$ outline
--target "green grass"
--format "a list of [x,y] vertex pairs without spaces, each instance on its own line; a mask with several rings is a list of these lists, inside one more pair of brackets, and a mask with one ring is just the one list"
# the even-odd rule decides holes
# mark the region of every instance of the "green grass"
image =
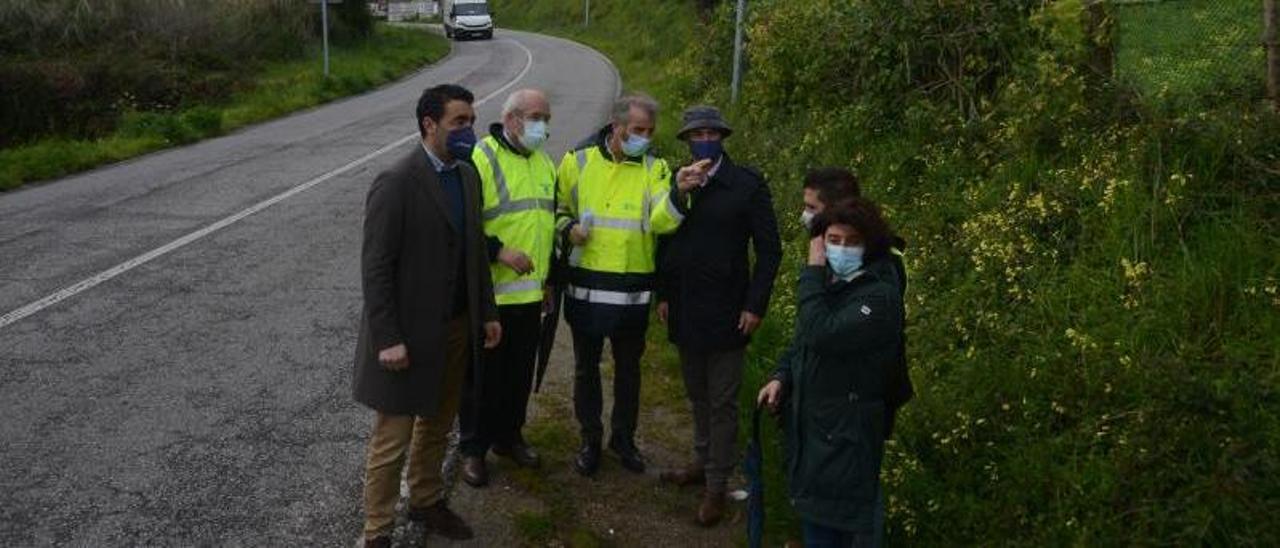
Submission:
[[514,519],[517,531],[526,546],[543,545],[554,538],[555,526],[551,515],[544,513],[520,512],[515,515]]
[[1150,3],[1124,4],[1116,6],[1117,32],[1117,73],[1147,98],[1191,102],[1214,96],[1242,97],[1260,97],[1264,89],[1265,51],[1259,42],[1262,31],[1262,3],[1242,0],[1179,0]]
[[[893,0],[755,3],[743,104],[728,111],[738,131],[727,147],[770,177],[786,251],[769,317],[752,347],[742,395],[744,410],[789,336],[794,315],[794,279],[804,246],[798,235],[799,179],[813,165],[845,165],[860,171],[865,193],[885,205],[890,219],[908,241],[910,356],[918,397],[904,409],[884,464],[891,545],[1274,545],[1280,537],[1273,515],[1280,509],[1280,267],[1279,118],[1256,108],[1251,55],[1223,56],[1230,45],[1256,36],[1256,2],[1175,1],[1117,8],[1123,25],[1117,71],[1134,94],[1093,90],[1071,49],[1024,31],[1035,26],[1007,2],[903,3]],[[580,1],[547,0],[519,14],[508,4],[506,24],[567,36],[597,48],[616,60],[628,88],[648,89],[668,107],[659,127],[669,156],[684,157],[669,136],[682,101],[725,102],[727,9],[699,28],[690,2],[593,1],[593,27],[582,30]],[[952,17],[971,6],[979,20],[1003,16],[1013,66],[968,113],[958,113],[950,100],[905,88],[895,96],[859,95],[857,84],[868,81],[889,90],[903,80],[899,55],[935,46]],[[765,428],[769,546],[796,534],[780,468],[779,435],[769,420]],[[677,386],[679,381],[660,329],[653,329],[646,370]],[[852,60],[814,45],[814,20],[869,53]],[[1151,63],[1145,77],[1135,46],[1187,52]],[[944,27],[924,38],[916,30],[918,20]],[[1203,9],[1231,15],[1219,22],[1196,19]],[[862,7],[879,9],[886,21],[860,19]],[[649,393],[645,404],[671,406],[675,400]],[[1080,24],[1073,13],[1048,24]],[[796,76],[823,86],[798,86]],[[1082,6],[1062,1],[1063,12]]]
[[367,90],[398,78],[445,55],[450,47],[445,39],[422,30],[379,26],[374,36],[361,44],[331,49],[331,78],[324,79],[318,52],[305,60],[270,64],[255,77],[251,86],[232,95],[224,104],[194,105],[175,112],[134,112],[126,114],[113,132],[99,139],[85,140],[50,138],[0,151],[0,191],[13,189],[25,183],[64,176],[161,149],[220,135],[239,128]]

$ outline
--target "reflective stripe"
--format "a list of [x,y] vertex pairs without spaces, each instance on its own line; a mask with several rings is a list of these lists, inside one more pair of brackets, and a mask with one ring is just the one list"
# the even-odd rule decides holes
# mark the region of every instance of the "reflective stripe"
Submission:
[[653,166],[655,162],[655,156],[646,155],[644,158],[644,164],[646,172],[647,173],[651,171]]
[[595,217],[592,221],[592,227],[602,227],[643,232],[645,228],[644,224],[641,220],[613,218],[609,217]]
[[571,190],[571,197],[574,211],[580,211],[579,206],[579,188],[583,182],[582,179],[587,163],[587,149],[579,149],[575,154],[579,170],[577,181]]
[[642,225],[641,230],[643,232],[648,232],[652,212],[653,198],[647,197],[642,200],[642,216],[641,221]]
[[518,200],[502,203],[485,211],[483,217],[485,221],[489,221],[506,214],[523,211],[534,210],[544,210],[554,214],[554,201],[545,199],[530,198],[528,199]]
[[484,153],[492,169],[494,177],[495,185],[498,197],[499,207],[511,201],[509,189],[503,172],[494,152],[487,141],[483,140],[476,144],[480,150]]
[[567,289],[567,294],[573,298],[591,303],[619,305],[644,305],[650,303],[652,291],[630,292],[624,292],[588,289],[570,285]]
[[527,291],[540,290],[543,285],[540,280],[532,279],[528,279],[496,284],[494,287],[494,292],[495,296],[515,293]]
[[571,252],[570,251],[569,262],[570,266],[577,267],[581,265],[582,257],[584,251],[582,246],[574,246]]

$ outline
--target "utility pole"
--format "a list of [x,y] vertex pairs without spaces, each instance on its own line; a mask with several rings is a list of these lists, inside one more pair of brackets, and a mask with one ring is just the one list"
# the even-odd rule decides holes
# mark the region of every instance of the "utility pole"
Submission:
[[731,87],[731,102],[737,103],[740,92],[742,73],[743,26],[744,22],[744,14],[746,6],[745,0],[738,0],[737,3],[733,61],[734,64]]
[[584,0],[584,27],[588,27],[590,19],[590,0]]
[[329,32],[327,11],[328,0],[320,0],[322,21],[323,59],[323,73],[326,80],[329,76],[330,71],[329,42],[328,38]]

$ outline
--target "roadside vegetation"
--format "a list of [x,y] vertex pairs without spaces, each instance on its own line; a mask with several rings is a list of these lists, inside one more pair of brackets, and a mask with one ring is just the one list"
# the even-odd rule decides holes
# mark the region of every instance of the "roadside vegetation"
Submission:
[[[1156,61],[1158,69],[1136,72],[1171,35],[1191,1],[1110,8],[1100,25],[1080,0],[989,0],[905,3],[894,0],[751,1],[743,100],[729,111],[738,131],[728,142],[730,153],[762,168],[769,178],[788,245],[770,316],[753,346],[742,399],[747,405],[786,340],[794,317],[794,280],[804,247],[799,225],[801,177],[808,166],[841,165],[855,168],[907,241],[910,361],[919,396],[904,409],[884,467],[891,544],[1129,545],[1271,545],[1279,540],[1280,461],[1280,122],[1263,103],[1260,71],[1237,70],[1255,54],[1224,62],[1215,48],[1186,49],[1176,62]],[[687,156],[672,138],[681,107],[702,102],[729,106],[733,1],[700,12],[693,1],[595,0],[587,29],[579,0],[547,0],[532,4],[495,0],[500,25],[557,34],[592,45],[616,61],[628,88],[650,91],[664,103],[659,142],[673,161]],[[770,546],[798,532],[784,499],[777,431],[767,430]],[[651,372],[679,385],[678,374],[661,355]],[[1115,17],[1125,17],[1125,41],[1113,41]],[[1241,26],[1260,20],[1259,10],[1240,10]]]
[[238,128],[369,89],[399,77],[448,53],[448,42],[424,31],[376,25],[360,1],[334,5],[331,20],[331,78],[323,79],[317,8],[281,0],[193,1],[157,0],[116,0],[97,2],[62,0],[19,0],[0,7],[0,117],[0,190],[11,189],[28,182],[62,176],[159,149],[220,135]]

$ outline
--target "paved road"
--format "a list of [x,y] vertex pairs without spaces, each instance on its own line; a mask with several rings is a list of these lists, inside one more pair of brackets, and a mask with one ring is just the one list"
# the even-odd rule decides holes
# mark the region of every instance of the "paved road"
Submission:
[[550,91],[555,116],[549,149],[555,157],[602,122],[619,83],[606,59],[581,45],[538,35],[501,31],[495,41],[462,43],[440,64],[384,89],[206,142],[0,196],[0,512],[0,545],[231,545],[348,546],[359,532],[362,453],[372,414],[350,400],[350,378],[359,305],[358,253],[363,195],[375,174],[414,149],[413,109],[420,90],[435,83],[459,82],[488,100],[477,107],[481,122],[495,121],[507,91],[531,85]]

